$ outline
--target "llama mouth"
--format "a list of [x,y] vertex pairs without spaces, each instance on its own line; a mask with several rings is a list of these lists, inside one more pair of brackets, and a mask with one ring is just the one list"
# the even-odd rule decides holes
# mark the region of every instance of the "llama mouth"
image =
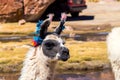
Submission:
[[66,61],[70,58],[63,58],[60,60],[65,61]]
[[63,56],[59,57],[59,60],[66,61],[70,58],[69,54],[68,56]]

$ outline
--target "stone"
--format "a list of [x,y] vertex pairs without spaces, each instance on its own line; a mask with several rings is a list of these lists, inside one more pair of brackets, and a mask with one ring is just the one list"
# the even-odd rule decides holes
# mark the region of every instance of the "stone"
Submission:
[[28,1],[30,0],[24,0],[24,10],[25,20],[28,21],[34,21],[38,20],[43,13],[50,4],[54,2],[54,0],[34,0]]
[[18,21],[18,25],[24,25],[26,22],[26,20],[24,19],[22,19]]
[[17,21],[22,18],[24,14],[23,15],[24,9],[23,8],[23,4],[22,0],[0,0],[0,22],[12,22]]
[[53,0],[30,0],[32,1],[28,0],[0,0],[0,22],[17,22],[22,19],[25,19],[27,21],[37,21],[41,16],[49,5],[55,1]]

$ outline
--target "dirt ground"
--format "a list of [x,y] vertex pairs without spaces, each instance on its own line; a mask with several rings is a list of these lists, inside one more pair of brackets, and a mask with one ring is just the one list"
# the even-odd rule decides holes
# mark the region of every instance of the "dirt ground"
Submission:
[[87,3],[87,9],[83,10],[83,12],[79,14],[79,17],[75,18],[71,18],[70,14],[69,16],[68,14],[68,22],[67,20],[66,25],[74,27],[78,29],[78,30],[84,28],[90,29],[94,27],[96,27],[96,31],[98,29],[104,29],[110,27],[115,27],[120,26],[120,2],[99,2],[97,3]]

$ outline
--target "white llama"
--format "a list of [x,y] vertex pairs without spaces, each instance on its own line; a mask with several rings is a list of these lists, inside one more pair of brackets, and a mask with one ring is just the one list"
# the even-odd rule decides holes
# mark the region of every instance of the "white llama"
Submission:
[[116,27],[118,28],[114,28],[113,27],[112,32],[111,31],[107,37],[107,42],[108,54],[112,67],[115,78],[115,80],[120,80],[120,27]]
[[48,25],[49,27],[50,22],[49,20],[45,20],[41,26],[40,35],[39,35],[42,39],[43,37],[43,41],[41,45],[41,46],[31,48],[28,53],[24,62],[23,66],[19,80],[53,80],[54,76],[54,72],[55,66],[58,60],[60,60],[64,61],[68,60],[70,56],[69,55],[69,50],[64,46],[64,42],[63,41],[60,37],[61,36],[59,36],[62,31],[62,30],[61,26],[58,27],[55,32],[48,33],[47,31]]

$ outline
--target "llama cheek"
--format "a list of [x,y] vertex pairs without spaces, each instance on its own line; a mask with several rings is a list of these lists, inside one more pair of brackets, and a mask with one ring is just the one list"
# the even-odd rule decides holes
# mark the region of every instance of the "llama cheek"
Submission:
[[52,50],[53,51],[49,50],[43,50],[43,54],[49,58],[53,59],[56,55],[56,52]]
[[[43,50],[44,57],[45,56],[51,59],[53,59],[57,57],[55,56],[59,54],[57,54],[59,50],[59,49],[54,48],[51,50],[46,50],[46,48],[44,46],[42,50]],[[58,48],[58,47],[57,46],[57,48]]]

